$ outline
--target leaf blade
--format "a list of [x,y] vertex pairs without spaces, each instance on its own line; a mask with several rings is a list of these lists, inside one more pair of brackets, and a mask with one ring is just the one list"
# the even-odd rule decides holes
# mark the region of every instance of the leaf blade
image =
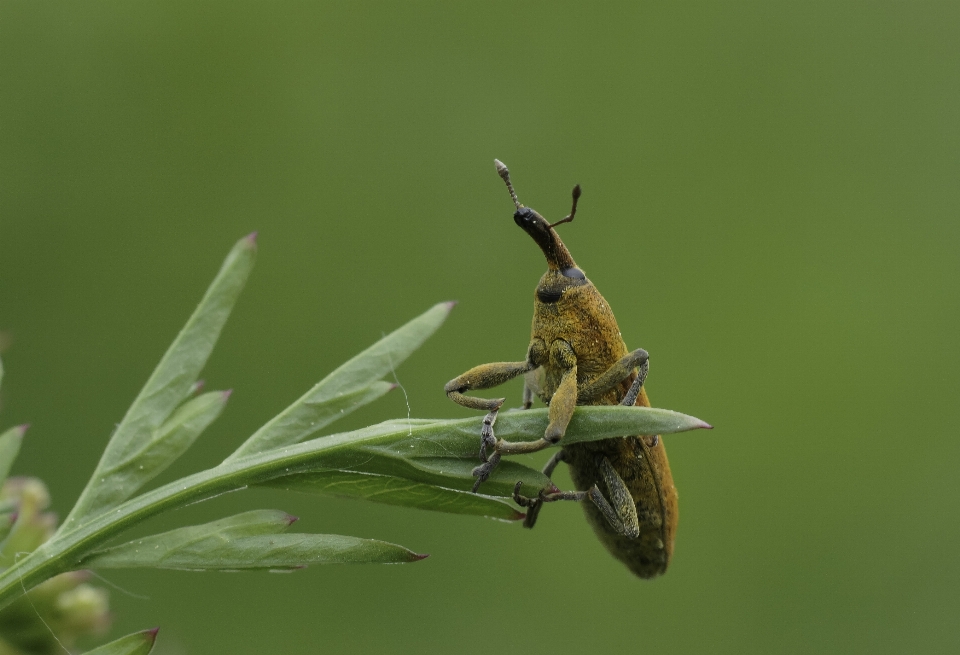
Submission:
[[11,468],[19,452],[23,438],[29,426],[27,425],[20,425],[7,430],[0,435],[0,485],[8,476]]
[[158,628],[152,629],[130,634],[94,649],[86,652],[85,655],[148,655],[153,649],[157,636]]
[[83,568],[136,568],[143,567],[182,570],[265,570],[301,568],[310,564],[379,562],[384,563],[413,562],[423,557],[400,546],[384,542],[337,535],[282,534],[296,518],[275,510],[261,510],[241,514],[205,524],[181,528],[136,540],[93,553],[78,565]]
[[525,515],[504,500],[487,495],[475,494],[464,491],[431,485],[407,479],[374,473],[340,470],[324,470],[315,472],[306,472],[269,481],[263,486],[313,495],[331,496],[365,500],[391,505],[466,515],[481,516],[509,521],[521,520]]
[[200,435],[222,412],[230,396],[230,391],[215,391],[204,394],[183,403],[140,449],[101,473],[103,480],[98,497],[101,503],[111,506],[126,500],[148,482],[164,471],[190,447]]
[[[453,307],[453,303],[445,302],[436,305],[391,333],[333,371],[294,403],[258,430],[225,461],[232,461],[248,455],[299,442],[346,413],[334,413],[320,417],[327,403],[335,402],[338,398],[375,385],[377,381],[400,364],[442,325]],[[363,398],[364,402],[358,402],[351,410],[378,397],[383,393]]]
[[100,495],[102,473],[127,458],[147,441],[188,394],[209,356],[254,264],[256,249],[254,234],[239,240],[231,250],[198,306],[171,345],[132,404],[111,438],[94,473],[73,509],[64,522],[63,529],[69,529],[82,518],[111,507],[115,500],[108,493],[105,498]]

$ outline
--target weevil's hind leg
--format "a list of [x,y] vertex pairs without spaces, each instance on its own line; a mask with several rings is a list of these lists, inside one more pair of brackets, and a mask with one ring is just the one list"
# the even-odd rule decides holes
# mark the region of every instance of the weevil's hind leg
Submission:
[[599,460],[599,466],[609,493],[613,511],[619,520],[617,523],[613,522],[604,507],[597,504],[608,520],[620,533],[629,538],[635,538],[639,536],[639,521],[636,509],[636,505],[625,483],[606,457]]
[[[523,527],[533,528],[544,503],[564,500],[580,502],[588,500],[593,503],[616,532],[629,538],[639,537],[639,522],[635,504],[624,482],[605,456],[599,461],[600,468],[613,503],[607,501],[596,484],[586,491],[552,492],[540,489],[536,498],[526,498],[519,493],[523,482],[518,482],[514,488],[513,499],[519,505],[528,509]],[[544,470],[552,472],[560,461],[564,461],[562,449],[548,463]]]

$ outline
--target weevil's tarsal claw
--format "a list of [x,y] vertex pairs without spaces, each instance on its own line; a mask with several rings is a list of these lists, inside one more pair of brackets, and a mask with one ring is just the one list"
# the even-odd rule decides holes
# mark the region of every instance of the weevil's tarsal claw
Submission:
[[477,478],[472,488],[473,493],[477,492],[481,484],[487,480],[492,472],[499,463],[502,456],[500,452],[494,451],[486,461],[472,470],[472,475]]
[[493,449],[496,445],[496,439],[493,428],[496,421],[499,409],[494,409],[485,416],[482,423],[481,434],[481,443],[479,455],[482,462],[488,462],[487,453],[488,449]]

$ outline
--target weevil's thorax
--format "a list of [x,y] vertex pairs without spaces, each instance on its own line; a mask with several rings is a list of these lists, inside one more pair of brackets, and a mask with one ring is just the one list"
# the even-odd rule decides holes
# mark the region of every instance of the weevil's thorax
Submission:
[[[532,338],[541,338],[547,347],[558,339],[566,340],[572,347],[577,359],[578,386],[592,381],[627,353],[627,349],[610,306],[592,283],[585,277],[571,279],[552,269],[543,275],[535,293]],[[544,367],[545,379],[544,390],[551,397],[563,371],[553,370],[549,364]],[[598,398],[599,404],[607,404]]]

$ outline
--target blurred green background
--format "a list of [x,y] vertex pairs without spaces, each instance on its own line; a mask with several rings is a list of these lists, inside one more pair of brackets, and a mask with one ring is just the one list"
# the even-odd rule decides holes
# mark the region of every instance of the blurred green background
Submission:
[[[114,426],[196,303],[234,240],[259,229],[258,267],[206,370],[208,388],[236,389],[226,413],[159,483],[216,462],[333,367],[439,300],[461,301],[445,327],[397,373],[414,417],[469,417],[442,395],[442,384],[474,364],[524,356],[534,287],[545,266],[536,246],[512,223],[512,204],[492,165],[495,156],[509,164],[521,200],[552,219],[566,215],[573,183],[585,188],[577,221],[561,231],[575,258],[612,304],[628,345],[652,352],[648,389],[655,405],[700,416],[717,429],[665,438],[682,504],[675,557],[668,575],[651,583],[637,580],[604,552],[573,504],[548,507],[535,531],[486,520],[264,491],[237,493],[155,519],[145,532],[266,506],[299,514],[301,529],[386,539],[433,556],[416,565],[312,568],[292,575],[111,572],[114,635],[160,624],[162,653],[370,652],[945,653],[960,649],[960,503],[957,380],[960,273],[960,3],[850,2],[607,3],[52,2],[0,2],[0,327],[12,340],[5,353],[2,424],[33,423],[15,471],[45,478],[61,515],[73,504]],[[335,426],[346,429],[407,414],[400,390]]]

